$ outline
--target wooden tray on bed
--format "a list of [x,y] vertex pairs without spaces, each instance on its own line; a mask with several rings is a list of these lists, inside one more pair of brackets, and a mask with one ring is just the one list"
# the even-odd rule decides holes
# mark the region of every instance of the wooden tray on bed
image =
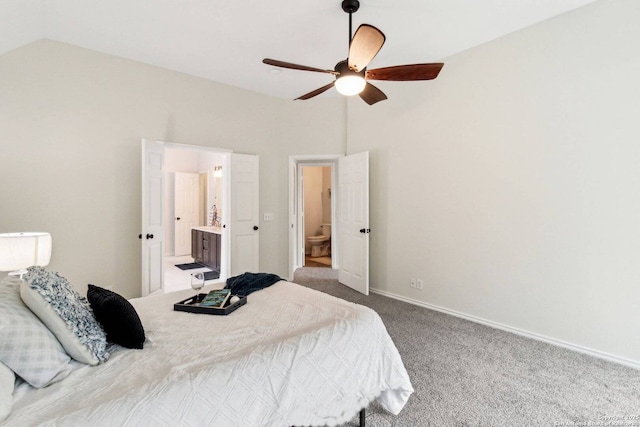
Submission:
[[[247,296],[240,297],[240,300],[233,304],[228,303],[223,308],[195,305],[195,295],[184,300],[178,302],[174,304],[174,311],[181,311],[195,313],[214,315],[227,315],[236,310],[247,302]],[[200,301],[208,294],[198,294],[198,301]]]

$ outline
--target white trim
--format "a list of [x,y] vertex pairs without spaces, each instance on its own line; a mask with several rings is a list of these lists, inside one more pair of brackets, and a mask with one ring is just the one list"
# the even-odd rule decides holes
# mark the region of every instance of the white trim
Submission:
[[297,163],[313,161],[331,161],[344,156],[344,154],[328,154],[326,155],[289,155],[289,159],[294,161]]
[[385,296],[394,299],[457,317],[487,326],[505,331],[560,347],[566,348],[577,352],[603,359],[640,370],[640,362],[597,350],[553,338],[510,326],[453,310],[413,299],[378,289],[370,288],[370,292]]
[[154,141],[157,143],[164,145],[165,148],[176,149],[187,151],[206,151],[223,154],[229,153],[233,153],[233,150],[213,147],[190,144],[172,142],[164,141]]

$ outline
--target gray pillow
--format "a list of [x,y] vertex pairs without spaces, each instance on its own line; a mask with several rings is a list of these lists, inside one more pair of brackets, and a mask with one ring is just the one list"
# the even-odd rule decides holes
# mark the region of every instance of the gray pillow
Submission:
[[71,370],[70,359],[59,342],[40,320],[24,305],[20,296],[20,279],[11,276],[0,280],[0,361],[31,385],[37,388],[44,387],[67,376]]

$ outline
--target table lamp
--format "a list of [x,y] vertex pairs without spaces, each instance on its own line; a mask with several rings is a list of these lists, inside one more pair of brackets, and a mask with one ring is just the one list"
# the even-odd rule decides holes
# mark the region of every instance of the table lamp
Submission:
[[46,266],[50,262],[52,243],[52,239],[50,233],[38,232],[20,232],[16,233],[0,233],[0,271],[10,271],[9,275],[17,275],[21,277],[26,273],[26,268],[33,266]]

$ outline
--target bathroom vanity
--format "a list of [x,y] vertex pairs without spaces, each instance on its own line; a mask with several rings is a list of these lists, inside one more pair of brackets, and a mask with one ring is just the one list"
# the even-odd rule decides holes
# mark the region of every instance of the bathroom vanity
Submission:
[[221,231],[220,227],[204,226],[193,227],[191,231],[191,254],[195,262],[200,263],[216,271],[220,272],[221,256]]

